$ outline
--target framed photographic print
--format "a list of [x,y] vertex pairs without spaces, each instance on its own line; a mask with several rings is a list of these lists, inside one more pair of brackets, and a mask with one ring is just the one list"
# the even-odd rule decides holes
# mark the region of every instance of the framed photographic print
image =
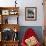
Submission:
[[33,21],[37,20],[37,8],[35,7],[26,7],[25,10],[25,20],[29,21]]
[[2,10],[2,15],[9,15],[9,10]]

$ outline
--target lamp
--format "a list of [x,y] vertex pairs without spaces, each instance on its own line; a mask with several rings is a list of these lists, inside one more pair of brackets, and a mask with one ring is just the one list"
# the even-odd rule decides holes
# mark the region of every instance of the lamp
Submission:
[[15,8],[17,3],[16,1],[18,0],[15,0]]

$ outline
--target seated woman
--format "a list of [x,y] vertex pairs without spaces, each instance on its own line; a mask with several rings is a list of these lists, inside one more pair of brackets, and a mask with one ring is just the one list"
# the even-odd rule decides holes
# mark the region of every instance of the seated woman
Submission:
[[41,46],[41,45],[38,39],[37,40],[37,35],[36,34],[32,28],[28,28],[30,29],[26,29],[28,30],[26,31],[21,43],[22,46]]

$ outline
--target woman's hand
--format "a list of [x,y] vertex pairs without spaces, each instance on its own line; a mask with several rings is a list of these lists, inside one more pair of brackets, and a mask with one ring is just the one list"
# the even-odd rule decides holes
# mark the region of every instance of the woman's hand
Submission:
[[27,45],[28,46],[34,46],[38,43],[37,39],[33,36],[25,40],[25,42]]

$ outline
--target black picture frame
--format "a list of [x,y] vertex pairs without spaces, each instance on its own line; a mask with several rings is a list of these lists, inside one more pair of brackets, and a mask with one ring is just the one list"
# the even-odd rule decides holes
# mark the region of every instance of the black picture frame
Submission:
[[25,20],[28,21],[36,21],[37,19],[37,8],[35,7],[25,7]]

